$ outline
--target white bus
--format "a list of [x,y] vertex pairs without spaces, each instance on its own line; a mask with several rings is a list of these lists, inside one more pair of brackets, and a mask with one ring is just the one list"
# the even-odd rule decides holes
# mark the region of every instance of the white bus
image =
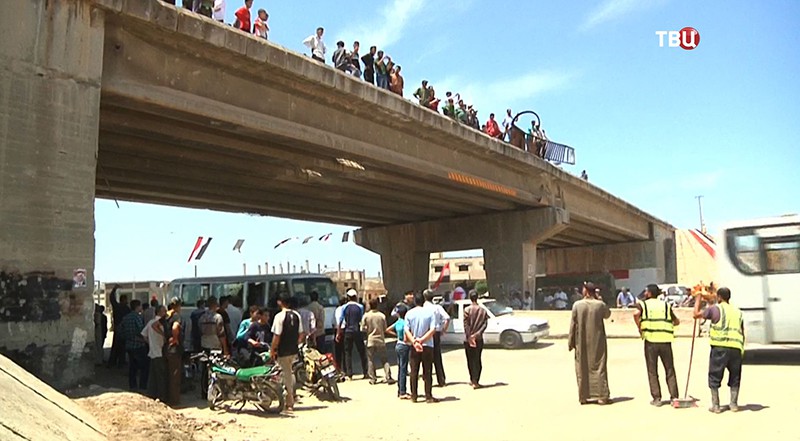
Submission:
[[743,312],[747,342],[764,344],[781,343],[800,343],[800,259],[800,215],[789,215],[779,217],[732,223],[725,226],[717,257],[719,268],[720,286],[731,288],[732,296],[731,303],[739,307]]

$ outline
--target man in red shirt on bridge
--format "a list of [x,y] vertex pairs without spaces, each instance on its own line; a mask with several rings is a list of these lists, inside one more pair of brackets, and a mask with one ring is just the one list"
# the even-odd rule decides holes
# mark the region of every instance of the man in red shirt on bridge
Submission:
[[500,138],[502,134],[500,130],[497,122],[495,119],[494,113],[491,113],[489,119],[486,123],[486,133],[490,136],[494,138]]
[[245,5],[237,10],[235,13],[236,19],[236,27],[244,32],[251,33],[252,31],[251,13],[250,10],[253,4],[253,0],[245,0]]

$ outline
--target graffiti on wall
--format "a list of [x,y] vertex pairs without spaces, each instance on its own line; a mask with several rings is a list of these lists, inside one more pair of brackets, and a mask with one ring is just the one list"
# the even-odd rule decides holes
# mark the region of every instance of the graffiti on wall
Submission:
[[0,271],[0,322],[38,322],[58,320],[65,316],[77,316],[82,314],[84,307],[73,291],[74,279],[58,279],[53,272],[33,272],[25,273]]

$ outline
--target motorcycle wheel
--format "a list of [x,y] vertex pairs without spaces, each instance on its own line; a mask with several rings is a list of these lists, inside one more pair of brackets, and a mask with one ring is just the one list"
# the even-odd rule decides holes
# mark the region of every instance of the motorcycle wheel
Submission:
[[293,373],[295,381],[295,390],[305,386],[308,386],[307,381],[307,376],[305,368],[302,364],[298,363],[293,366]]
[[341,398],[338,385],[337,380],[333,375],[325,379],[327,386],[326,388],[330,397],[334,401],[340,401]]
[[265,413],[279,413],[283,411],[285,406],[285,400],[282,391],[278,391],[273,385],[265,384],[258,393],[260,400],[258,405]]
[[215,410],[219,408],[224,400],[223,392],[220,386],[216,382],[212,382],[208,388],[208,397],[207,395],[208,405],[210,410]]

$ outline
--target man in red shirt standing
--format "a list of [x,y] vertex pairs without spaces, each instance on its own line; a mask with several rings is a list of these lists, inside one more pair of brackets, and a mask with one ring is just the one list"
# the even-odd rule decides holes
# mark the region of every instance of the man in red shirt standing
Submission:
[[235,12],[236,22],[235,24],[237,28],[245,32],[250,33],[252,32],[251,14],[250,10],[253,4],[253,0],[245,0],[245,5],[241,7]]
[[494,138],[501,138],[501,132],[498,125],[497,121],[495,119],[495,115],[491,112],[489,119],[486,123],[486,133],[490,136]]

